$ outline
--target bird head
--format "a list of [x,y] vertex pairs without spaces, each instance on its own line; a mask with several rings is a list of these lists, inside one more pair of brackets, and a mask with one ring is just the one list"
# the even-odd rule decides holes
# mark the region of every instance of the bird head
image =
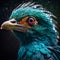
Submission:
[[57,34],[54,23],[53,22],[54,19],[51,17],[55,17],[52,13],[46,10],[40,5],[32,3],[28,2],[30,3],[25,3],[20,5],[12,11],[12,13],[8,21],[6,21],[1,25],[1,29],[3,29],[12,30],[19,39],[20,40],[25,43],[27,44],[29,41],[29,43],[33,41],[38,41],[42,42],[47,45],[56,45],[57,44],[56,39],[57,41]]

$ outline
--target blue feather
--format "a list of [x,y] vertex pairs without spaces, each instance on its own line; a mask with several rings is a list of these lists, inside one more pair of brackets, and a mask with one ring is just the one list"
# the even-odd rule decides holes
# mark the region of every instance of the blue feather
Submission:
[[19,39],[21,43],[20,50],[19,48],[18,55],[18,59],[16,60],[50,60],[48,59],[53,60],[59,60],[60,58],[60,47],[56,47],[58,46],[57,43],[57,35],[58,37],[56,30],[54,26],[55,24],[53,22],[54,19],[51,17],[55,17],[53,14],[48,11],[46,11],[43,7],[39,5],[35,5],[30,3],[25,4],[27,3],[24,4],[16,9],[14,9],[10,17],[10,19],[14,18],[18,21],[17,22],[21,20],[23,18],[27,16],[31,16],[35,17],[38,22],[38,25],[37,26],[33,26],[32,29],[28,30],[30,32],[23,33],[16,31],[14,31],[16,35]]

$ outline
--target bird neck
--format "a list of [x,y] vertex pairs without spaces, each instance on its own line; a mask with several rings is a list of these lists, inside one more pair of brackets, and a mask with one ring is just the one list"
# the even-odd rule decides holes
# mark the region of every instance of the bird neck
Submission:
[[19,40],[21,45],[27,45],[33,42],[37,42],[44,43],[44,44],[49,46],[56,45],[53,38],[52,38],[50,34],[50,36],[44,35],[38,35],[40,36],[36,35],[31,35],[24,33],[15,31],[15,33]]

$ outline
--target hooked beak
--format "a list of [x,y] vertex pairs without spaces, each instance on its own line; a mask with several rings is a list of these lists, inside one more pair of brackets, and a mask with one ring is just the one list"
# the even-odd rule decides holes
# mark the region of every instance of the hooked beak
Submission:
[[12,30],[14,30],[23,32],[27,29],[22,25],[17,23],[18,22],[14,19],[10,19],[12,20],[6,21],[1,25],[1,29]]
[[1,29],[13,29],[16,24],[17,26],[16,20],[15,19],[11,19],[11,20],[3,22],[1,26]]

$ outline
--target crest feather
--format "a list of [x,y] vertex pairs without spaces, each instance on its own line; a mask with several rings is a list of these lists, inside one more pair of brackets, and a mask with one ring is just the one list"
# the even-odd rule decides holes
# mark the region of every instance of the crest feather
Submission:
[[54,28],[57,28],[58,30],[57,23],[56,19],[57,17],[49,11],[48,11],[40,4],[36,4],[35,2],[31,3],[33,2],[27,2],[29,3],[24,3],[17,6],[13,11],[14,11],[20,8],[31,7],[34,9],[38,9],[42,11],[44,12],[42,13],[44,13],[51,17],[53,22],[55,26]]

